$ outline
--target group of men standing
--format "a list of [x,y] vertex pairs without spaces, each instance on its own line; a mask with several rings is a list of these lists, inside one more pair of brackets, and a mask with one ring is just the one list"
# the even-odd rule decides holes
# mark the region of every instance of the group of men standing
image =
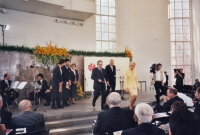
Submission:
[[[60,59],[58,63],[54,69],[53,72],[53,76],[51,82],[52,88],[52,92],[51,100],[52,102],[51,109],[54,109],[67,107],[69,106],[68,102],[69,96],[70,83],[71,85],[70,75],[71,69],[69,68],[70,60],[68,59]],[[61,97],[62,99],[63,104],[61,106]]]

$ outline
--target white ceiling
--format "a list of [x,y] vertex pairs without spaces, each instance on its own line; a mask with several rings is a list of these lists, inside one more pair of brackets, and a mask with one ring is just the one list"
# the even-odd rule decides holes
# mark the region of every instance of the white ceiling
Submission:
[[69,19],[83,21],[92,16],[95,13],[90,13],[78,11],[66,9],[62,8],[65,6],[61,6],[48,3],[43,2],[36,0],[27,0],[29,1],[21,0],[0,0],[0,8],[10,9],[20,11],[37,14],[43,15],[60,18],[67,19]]

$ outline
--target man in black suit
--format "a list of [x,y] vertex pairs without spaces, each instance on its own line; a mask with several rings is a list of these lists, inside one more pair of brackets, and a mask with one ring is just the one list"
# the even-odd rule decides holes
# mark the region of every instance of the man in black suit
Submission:
[[198,79],[195,79],[195,84],[193,86],[193,90],[195,90],[196,91],[199,86],[200,88],[200,83]]
[[[92,102],[92,106],[95,107],[95,103],[98,98],[100,95],[100,93],[102,97],[101,102],[101,109],[104,110],[103,104],[104,106],[106,99],[105,90],[106,88],[106,84],[109,85],[109,84],[106,71],[102,67],[103,62],[100,59],[97,63],[98,67],[93,69],[92,72],[91,79],[94,80],[94,86],[93,84],[94,92],[94,97]],[[106,82],[105,81],[106,79]]]
[[166,112],[170,111],[171,107],[171,106],[175,101],[179,101],[184,102],[182,98],[178,97],[177,92],[177,90],[173,88],[168,88],[167,92],[167,96],[164,96],[164,102],[163,106],[162,106],[158,104],[155,106],[154,111],[155,112]]
[[153,110],[151,106],[145,103],[141,103],[136,106],[135,111],[134,119],[137,121],[138,125],[136,128],[133,128],[125,130],[122,133],[122,135],[165,135],[165,134],[164,130],[158,128],[152,124],[151,123],[153,116]]
[[4,101],[3,109],[4,108],[7,106],[6,103],[7,102],[9,106],[19,95],[20,94],[12,89],[10,89],[12,81],[8,79],[10,79],[10,74],[6,73],[4,76],[4,80],[0,81],[0,85],[1,95],[3,97]]
[[1,96],[0,97],[0,124],[4,124],[8,130],[9,129],[11,128],[11,123],[12,113],[1,109],[3,105],[3,100]]
[[[168,77],[166,70],[164,73],[166,78],[166,82],[164,84],[167,88],[168,86],[169,75]],[[165,93],[164,92],[164,94],[165,94]]]
[[116,80],[116,66],[114,65],[114,61],[112,58],[110,61],[110,64],[105,67],[106,72],[109,79],[109,85],[107,86],[106,97],[107,97],[110,92],[110,88],[111,88],[111,92],[115,92]]
[[63,71],[62,76],[63,81],[62,88],[63,92],[62,95],[63,105],[64,107],[68,107],[70,104],[67,103],[67,102],[69,98],[69,89],[71,81],[70,73],[71,71],[69,67],[70,61],[69,59],[65,59],[64,66],[62,68],[62,73]]
[[[62,66],[64,66],[64,59],[60,59],[58,63],[54,69],[53,71],[53,75],[51,83],[52,83],[51,98],[52,104],[51,109],[64,108],[61,104],[61,100],[62,84],[63,84],[62,77]],[[55,101],[57,104],[57,106],[55,106]]]
[[[12,123],[14,127],[23,127],[36,126],[37,124],[38,126],[38,129],[34,129],[37,131],[37,130],[41,130],[45,128],[45,126],[44,115],[40,113],[34,112],[32,110],[32,106],[30,101],[28,100],[22,100],[19,104],[19,108],[22,112],[22,113],[12,118]],[[44,127],[40,126],[38,124],[44,125],[42,126]]]
[[[35,97],[40,98],[38,97],[43,97],[46,101],[47,102],[43,105],[45,106],[49,106],[50,104],[51,93],[46,91],[48,91],[48,85],[46,80],[44,80],[44,78],[43,74],[39,73],[37,76],[38,81],[37,82],[41,87],[41,89],[39,90],[36,89],[35,91],[29,93],[30,98],[28,99],[33,100],[34,100],[34,94],[35,92]],[[38,101],[35,102],[38,103]]]
[[95,125],[93,129],[93,134],[103,135],[106,133],[108,133],[108,135],[113,135],[113,132],[117,131],[124,130],[138,126],[137,125],[137,124],[134,120],[132,111],[128,110],[121,109],[120,106],[121,101],[121,97],[117,92],[113,92],[109,95],[108,99],[108,103],[110,107],[111,108],[107,111],[101,112],[98,114],[98,117]]

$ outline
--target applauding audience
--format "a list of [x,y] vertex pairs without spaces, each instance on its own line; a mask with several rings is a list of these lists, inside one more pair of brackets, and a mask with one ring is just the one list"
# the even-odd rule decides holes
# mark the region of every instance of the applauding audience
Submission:
[[113,132],[127,129],[136,126],[136,124],[134,120],[133,119],[132,111],[128,110],[124,110],[120,108],[121,98],[121,97],[118,93],[114,92],[113,92],[109,95],[108,99],[108,103],[110,107],[110,110],[102,112],[99,113],[98,116],[96,123],[93,130],[93,134],[103,135],[107,133],[109,135],[113,135]]
[[134,117],[138,124],[138,127],[129,129],[122,132],[122,135],[165,135],[165,132],[162,130],[156,127],[152,124],[151,123],[151,122],[153,118],[153,110],[151,106],[145,103],[141,103],[137,105],[135,109],[135,113]]
[[166,112],[170,111],[171,107],[171,106],[175,101],[179,101],[184,102],[182,98],[181,100],[181,98],[177,96],[177,90],[173,88],[168,88],[167,92],[167,96],[164,96],[164,102],[163,106],[162,106],[158,104],[155,106],[154,111],[155,112]]

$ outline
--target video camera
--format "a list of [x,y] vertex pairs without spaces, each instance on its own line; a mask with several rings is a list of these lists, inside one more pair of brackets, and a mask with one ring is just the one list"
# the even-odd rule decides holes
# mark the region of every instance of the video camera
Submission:
[[176,73],[178,71],[180,74],[180,69],[174,69],[174,73]]
[[152,66],[150,68],[150,73],[156,74],[155,73],[157,67],[157,64],[152,64]]

